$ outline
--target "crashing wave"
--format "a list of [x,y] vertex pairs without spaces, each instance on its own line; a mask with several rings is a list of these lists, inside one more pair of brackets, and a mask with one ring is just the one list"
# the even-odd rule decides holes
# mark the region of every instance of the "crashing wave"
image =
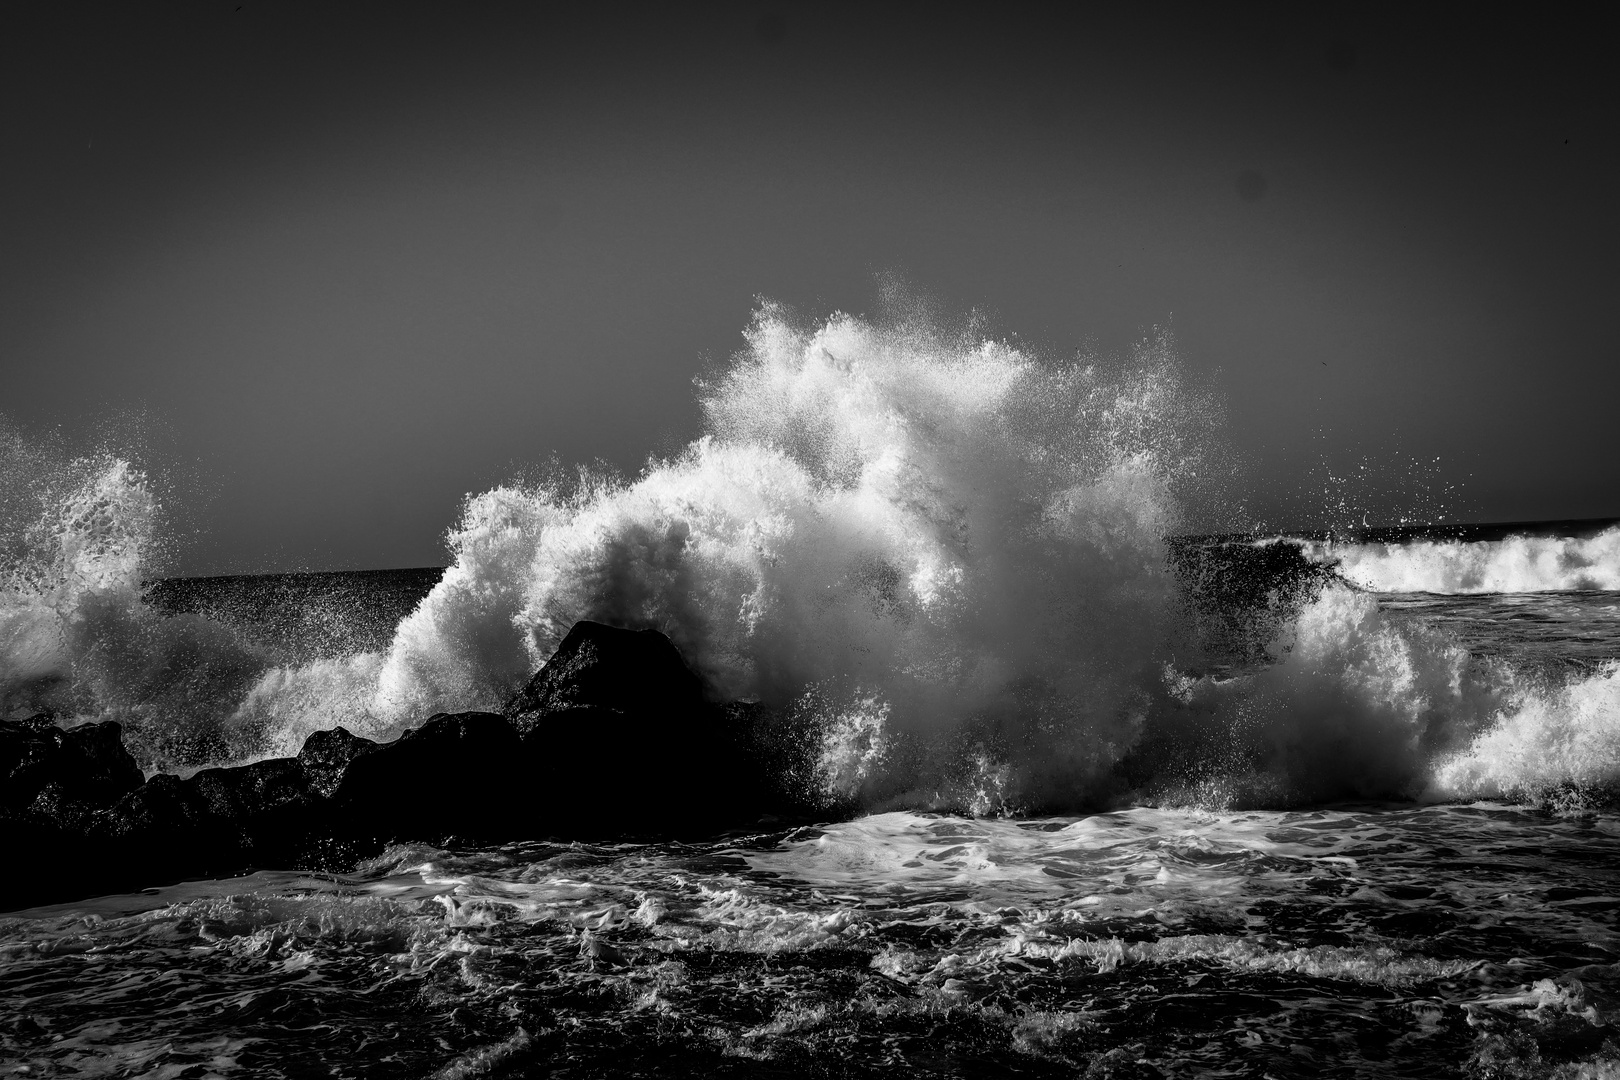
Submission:
[[131,749],[150,767],[193,767],[232,755],[220,719],[264,672],[268,659],[220,624],[194,616],[165,617],[142,602],[141,581],[157,541],[158,505],[146,475],[130,461],[111,455],[63,460],[31,448],[8,432],[0,431],[0,460],[10,482],[0,564],[0,717],[16,718],[44,712],[70,722],[79,717],[121,720]]
[[[766,304],[730,367],[700,389],[706,431],[683,451],[630,479],[584,474],[577,482],[504,486],[469,498],[448,539],[453,564],[380,652],[287,661],[200,617],[162,617],[141,602],[139,582],[157,511],[140,471],[118,458],[79,462],[41,489],[31,514],[12,513],[0,607],[0,693],[8,716],[36,711],[125,719],[144,759],[171,768],[295,751],[308,733],[340,723],[367,737],[388,737],[436,712],[500,707],[580,619],[664,631],[720,697],[763,702],[820,734],[809,759],[831,805],[1000,811],[1076,809],[1132,799],[1208,805],[1285,804],[1348,798],[1590,797],[1620,790],[1620,696],[1612,667],[1555,684],[1471,656],[1443,632],[1383,611],[1374,596],[1320,575],[1233,589],[1219,574],[1190,586],[1171,536],[1187,527],[1185,506],[1210,470],[1211,405],[1185,385],[1167,339],[1147,338],[1125,360],[1050,362],[1007,343],[909,318],[884,324],[842,315],[806,327]],[[1363,589],[1613,587],[1620,528],[1590,539],[1302,547]],[[1207,628],[1242,646],[1243,664],[1206,664]]]
[[1165,536],[1178,525],[1178,489],[1198,472],[1201,404],[1182,385],[1166,341],[1151,338],[1125,363],[1044,363],[1011,346],[915,324],[887,328],[844,315],[804,330],[767,305],[747,335],[749,349],[702,394],[708,433],[672,460],[655,462],[634,481],[592,480],[578,490],[501,488],[470,500],[451,540],[455,560],[436,589],[401,627],[379,675],[375,705],[379,715],[419,715],[434,709],[498,704],[547,657],[567,628],[580,618],[662,630],[721,694],[786,706],[811,690],[840,714],[880,700],[889,752],[861,783],[866,800],[973,782],[965,768],[980,747],[1014,764],[1019,798],[1038,800],[1096,787],[1142,724],[1142,674],[1153,670],[1169,634],[1175,583],[1166,567]]

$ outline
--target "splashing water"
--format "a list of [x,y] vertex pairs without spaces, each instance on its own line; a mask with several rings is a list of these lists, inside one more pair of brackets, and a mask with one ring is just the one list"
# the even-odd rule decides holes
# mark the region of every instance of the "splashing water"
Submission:
[[[1164,647],[1174,588],[1165,564],[1164,536],[1178,524],[1178,486],[1196,477],[1205,404],[1183,386],[1165,339],[1146,339],[1126,363],[1044,363],[1006,344],[953,335],[917,322],[887,328],[842,315],[812,330],[794,328],[778,308],[766,306],[747,335],[749,347],[723,376],[702,388],[708,433],[672,460],[655,462],[633,483],[591,479],[580,491],[503,487],[470,500],[450,540],[455,560],[434,592],[402,626],[378,673],[373,713],[384,718],[418,716],[435,709],[497,704],[541,664],[573,621],[587,619],[662,630],[721,694],[786,706],[812,687],[841,716],[862,701],[879,702],[892,750],[860,783],[865,801],[960,785],[980,748],[1014,763],[1011,802],[1091,791],[1140,724],[1141,685]],[[855,773],[839,768],[835,785],[848,787]]]
[[[1563,537],[1524,540],[1535,574],[1483,575],[1518,549],[1496,542],[1364,551],[1181,536],[1210,465],[1211,408],[1181,382],[1166,340],[1148,339],[1125,361],[1058,364],[914,318],[881,325],[841,316],[806,329],[767,305],[730,369],[703,387],[703,437],[633,479],[500,488],[469,498],[448,538],[454,563],[381,649],[336,632],[316,650],[286,650],[287,627],[343,626],[322,610],[257,639],[226,619],[168,615],[141,581],[156,542],[159,507],[141,470],[120,457],[49,458],[3,437],[0,696],[6,716],[116,717],[142,760],[171,769],[296,751],[308,732],[336,724],[385,737],[437,710],[498,706],[581,617],[664,630],[720,694],[773,705],[786,731],[819,738],[796,763],[836,824],[667,844],[518,842],[495,848],[392,847],[341,876],[265,871],[0,918],[0,1057],[43,1075],[229,1073],[479,1076],[562,1068],[586,1077],[686,1069],[1037,1075],[1613,1076],[1620,1067],[1614,925],[1620,780],[1620,593],[1586,592],[1607,555]],[[1403,558],[1435,581],[1566,591],[1484,596],[1375,594]],[[1110,812],[1042,819],[1020,812],[1101,806]],[[1538,802],[1544,809],[1465,804],[1474,799]],[[1526,625],[1548,663],[1527,663]]]
[[33,515],[13,513],[0,624],[0,685],[7,716],[38,710],[126,719],[145,759],[167,768],[295,752],[309,732],[341,723],[368,737],[388,737],[438,711],[498,707],[546,658],[577,619],[664,631],[721,697],[755,700],[812,721],[822,740],[813,778],[831,807],[959,809],[975,813],[1071,809],[1128,801],[1215,806],[1296,804],[1347,798],[1608,798],[1620,785],[1620,697],[1612,664],[1554,679],[1472,651],[1435,625],[1405,617],[1359,587],[1411,586],[1414,565],[1449,588],[1606,586],[1615,529],[1587,541],[1547,539],[1300,549],[1339,573],[1265,609],[1264,654],[1233,677],[1198,676],[1197,598],[1177,576],[1167,543],[1213,469],[1216,409],[1184,381],[1167,337],[1146,337],[1125,359],[1052,362],[1009,344],[912,316],[877,322],[841,315],[807,327],[766,303],[729,368],[700,387],[706,430],[682,452],[628,480],[585,473],[574,483],[504,486],[469,498],[447,538],[453,563],[381,651],[286,658],[205,618],[160,616],[141,602],[139,580],[158,510],[140,470],[115,457],[60,466],[33,496]]
[[127,460],[110,455],[64,460],[28,451],[8,432],[5,461],[11,480],[4,569],[0,573],[0,715],[11,717],[43,712],[66,718],[111,718],[126,722],[132,751],[152,764],[197,766],[230,753],[220,728],[220,705],[241,697],[265,669],[267,660],[223,626],[197,617],[162,617],[141,602],[141,577],[155,542],[159,508],[144,473]]
[[1456,594],[1593,590],[1620,591],[1620,525],[1590,537],[1512,536],[1501,540],[1468,542],[1419,540],[1402,543],[1341,544],[1308,542],[1306,549],[1312,558],[1336,564],[1345,578],[1365,588],[1380,592]]

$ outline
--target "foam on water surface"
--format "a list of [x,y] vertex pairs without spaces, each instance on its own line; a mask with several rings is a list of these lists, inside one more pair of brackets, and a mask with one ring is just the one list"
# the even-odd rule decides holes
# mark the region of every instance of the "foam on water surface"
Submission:
[[314,1066],[337,1075],[528,1075],[540,1069],[601,1077],[657,1069],[738,1076],[760,1068],[861,1076],[900,1068],[923,1075],[968,1075],[1009,1068],[1036,1075],[1174,1075],[1248,1069],[1256,1075],[1414,1076],[1592,1076],[1614,1067],[1620,960],[1620,823],[1481,805],[1210,814],[1148,809],[1022,822],[891,813],[819,828],[691,845],[516,845],[484,851],[398,847],[354,875],[325,879],[281,874],[172,888],[160,896],[0,920],[0,1001],[20,1022],[0,1032],[3,1055],[44,1075],[79,1076],[138,1058],[143,1068],[290,1075]]

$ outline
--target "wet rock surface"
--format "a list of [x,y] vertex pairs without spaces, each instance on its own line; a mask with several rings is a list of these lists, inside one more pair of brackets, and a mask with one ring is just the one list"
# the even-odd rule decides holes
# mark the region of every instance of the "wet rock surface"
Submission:
[[[614,831],[648,821],[647,810],[657,808],[667,835],[705,831],[758,814],[766,794],[759,786],[753,763],[752,717],[706,699],[703,685],[667,637],[653,630],[631,631],[584,620],[574,625],[550,660],[503,710],[523,739],[524,760],[531,771],[533,808],[574,835],[583,830]],[[605,806],[601,792],[615,793]]]
[[639,727],[656,727],[660,718],[687,719],[705,709],[702,680],[687,666],[669,638],[654,630],[629,630],[583,620],[573,626],[550,659],[503,710],[523,735],[529,735],[557,713],[572,709],[595,709],[614,714]]
[[85,855],[85,838],[96,817],[143,784],[143,774],[121,742],[119,724],[106,721],[63,730],[49,714],[18,721],[0,721],[0,850],[13,865],[21,867],[58,867],[47,882],[19,882],[13,892],[23,902],[36,895],[72,895],[86,890],[94,878]]
[[350,765],[358,759],[379,749],[381,744],[355,735],[342,726],[315,732],[308,736],[296,759],[301,766],[313,790],[323,797],[330,797],[340,785]]
[[18,721],[0,721],[0,808],[19,811],[42,799],[55,805],[72,804],[97,808],[108,806],[143,782],[142,772],[121,743],[119,725],[114,722],[92,723],[69,729],[59,728],[48,715]]
[[[498,713],[470,712],[437,715],[395,741],[351,761],[332,796],[331,805],[337,827],[356,838],[380,842],[393,838],[456,836],[490,840],[521,832],[524,824],[508,816],[517,808],[522,769],[520,738],[509,721]],[[530,828],[545,824],[531,821]]]
[[339,870],[397,840],[607,839],[633,829],[645,839],[650,821],[663,837],[697,836],[792,811],[788,797],[760,779],[777,768],[783,748],[757,746],[763,706],[706,701],[703,684],[664,635],[585,622],[575,625],[554,656],[501,712],[438,714],[391,743],[375,743],[339,727],[310,735],[298,756],[144,779],[111,722],[61,729],[48,717],[0,723],[0,819],[14,851],[59,871],[12,892],[12,908],[270,866]]

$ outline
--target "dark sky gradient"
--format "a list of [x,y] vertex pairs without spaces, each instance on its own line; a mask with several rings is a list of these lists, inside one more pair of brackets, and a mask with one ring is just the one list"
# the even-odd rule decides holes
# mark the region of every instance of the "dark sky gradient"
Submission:
[[1367,496],[1376,518],[1425,502],[1404,459],[1442,459],[1430,489],[1461,488],[1450,509],[1481,521],[1620,515],[1615,308],[1620,289],[1618,102],[1607,35],[1591,24],[1368,15],[1362,6],[1297,15],[1076,15],[945,12],[935,6],[612,8],[599,13],[247,4],[142,10],[12,5],[0,32],[0,107],[6,151],[0,191],[0,413],[79,441],[131,406],[153,418],[156,464],[193,479],[188,520],[204,534],[167,569],[194,572],[435,564],[460,497],[556,453],[565,462],[602,458],[628,470],[696,434],[691,377],[737,348],[758,294],[813,312],[874,309],[876,273],[896,270],[952,309],[985,308],[997,328],[1062,353],[1085,342],[1120,350],[1153,324],[1172,324],[1189,366],[1222,390],[1257,515],[1298,520],[1311,474],[1373,460],[1384,494]]

